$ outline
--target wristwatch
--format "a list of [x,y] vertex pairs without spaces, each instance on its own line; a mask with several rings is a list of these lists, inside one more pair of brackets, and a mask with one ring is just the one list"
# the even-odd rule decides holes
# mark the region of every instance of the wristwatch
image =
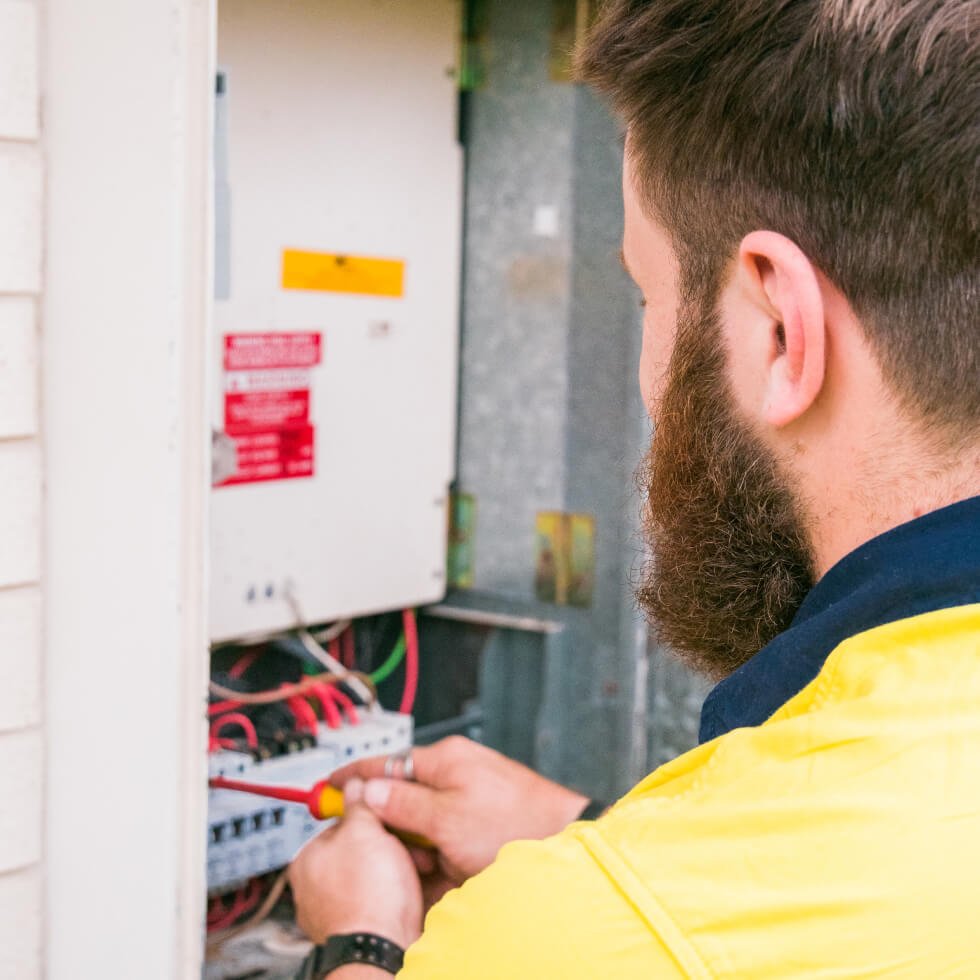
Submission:
[[395,975],[402,967],[405,952],[397,944],[380,936],[369,933],[353,933],[331,936],[325,943],[314,948],[304,963],[295,980],[323,980],[334,970],[345,965],[356,963],[377,967]]

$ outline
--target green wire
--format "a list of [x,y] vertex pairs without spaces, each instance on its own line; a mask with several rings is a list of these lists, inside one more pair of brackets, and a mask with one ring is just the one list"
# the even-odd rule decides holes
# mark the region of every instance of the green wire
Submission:
[[392,652],[387,659],[379,668],[369,675],[371,682],[377,685],[389,677],[400,664],[404,658],[406,651],[406,642],[404,633],[402,633],[399,638]]

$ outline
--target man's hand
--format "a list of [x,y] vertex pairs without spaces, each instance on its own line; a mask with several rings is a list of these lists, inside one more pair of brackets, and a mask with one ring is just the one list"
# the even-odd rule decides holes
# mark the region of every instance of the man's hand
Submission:
[[410,856],[401,843],[384,829],[378,819],[362,801],[363,784],[358,780],[349,779],[345,791],[345,816],[339,824],[328,829],[305,845],[290,866],[289,878],[295,900],[299,925],[314,942],[321,943],[330,935],[357,932],[376,933],[407,949],[421,934],[423,908],[421,886]]
[[412,855],[423,877],[427,906],[449,888],[489,866],[505,843],[520,839],[541,839],[559,832],[579,815],[589,798],[553,782],[490,749],[457,735],[428,747],[413,749],[415,782],[383,778],[385,757],[362,760],[334,772],[330,781],[342,789],[353,779],[364,780],[364,801],[386,825],[426,837],[437,846],[436,854],[412,847]]

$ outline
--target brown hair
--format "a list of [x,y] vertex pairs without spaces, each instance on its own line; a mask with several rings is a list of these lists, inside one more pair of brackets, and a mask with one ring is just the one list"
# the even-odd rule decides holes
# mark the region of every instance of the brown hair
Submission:
[[861,320],[886,377],[907,409],[963,437],[980,421],[980,353],[978,231],[980,227],[980,0],[610,0],[577,58],[581,77],[609,96],[628,128],[630,149],[648,206],[673,236],[688,293],[696,294],[721,277],[742,236],[759,227],[777,231],[794,240],[845,295]]

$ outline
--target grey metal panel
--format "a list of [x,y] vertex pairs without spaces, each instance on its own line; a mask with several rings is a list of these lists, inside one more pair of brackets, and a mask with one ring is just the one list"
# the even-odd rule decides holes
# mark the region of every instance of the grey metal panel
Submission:
[[[464,278],[459,486],[476,497],[475,587],[519,606],[533,597],[534,521],[538,510],[588,512],[596,519],[596,587],[590,610],[552,607],[565,631],[547,640],[510,631],[494,636],[484,657],[482,700],[486,741],[533,763],[545,773],[600,798],[618,797],[669,752],[689,747],[703,688],[657,650],[648,658],[648,637],[631,598],[628,578],[643,548],[637,532],[633,474],[650,434],[636,382],[641,330],[637,298],[619,265],[622,212],[620,180],[622,149],[618,125],[588,90],[547,77],[551,0],[499,0],[487,6],[486,84],[468,96],[466,257]],[[537,237],[531,225],[539,204],[558,208],[558,237]]]
[[518,597],[528,596],[533,582],[534,513],[561,506],[566,464],[561,446],[566,422],[566,330],[568,310],[570,241],[566,234],[554,240],[533,235],[533,208],[541,204],[558,206],[560,219],[567,222],[571,201],[574,89],[547,81],[549,6],[548,2],[488,4],[487,82],[470,97],[468,129],[461,392],[459,483],[462,489],[476,493],[478,510],[475,550],[476,587]]

